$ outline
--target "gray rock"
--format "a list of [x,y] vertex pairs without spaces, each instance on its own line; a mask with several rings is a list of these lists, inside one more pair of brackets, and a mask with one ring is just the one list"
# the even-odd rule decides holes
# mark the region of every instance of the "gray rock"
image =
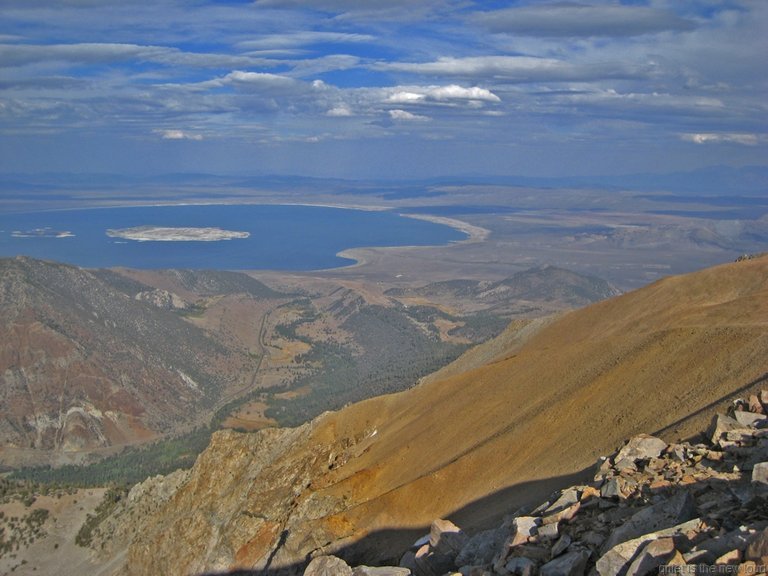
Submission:
[[744,427],[758,427],[758,423],[762,421],[766,420],[766,416],[762,414],[757,414],[752,412],[742,411],[734,411],[734,419],[740,424]]
[[353,576],[353,571],[342,559],[332,556],[318,556],[311,561],[304,572],[304,576]]
[[619,478],[616,477],[608,479],[600,488],[601,497],[606,498],[620,499],[625,497]]
[[562,510],[569,507],[579,501],[579,494],[576,488],[570,488],[563,491],[560,497],[544,511],[542,515],[548,515]]
[[589,551],[582,549],[565,554],[543,565],[540,569],[540,576],[583,576],[590,556]]
[[653,533],[679,524],[693,518],[695,513],[695,503],[689,492],[679,492],[675,496],[643,509],[631,516],[625,523],[614,530],[606,542],[603,551],[609,550],[618,544],[645,534]]
[[555,558],[565,552],[571,544],[572,540],[568,534],[563,534],[554,545],[551,550],[551,558]]
[[416,568],[415,573],[418,576],[441,576],[455,568],[454,557],[432,551],[429,544],[425,544],[415,553],[415,564]]
[[415,557],[415,552],[411,550],[405,552],[401,558],[399,563],[399,567],[407,568],[411,572],[415,574],[417,570],[416,562]]
[[753,484],[758,484],[762,488],[768,488],[768,462],[761,462],[754,465],[753,467],[751,480]]
[[514,557],[504,567],[506,571],[517,576],[533,576],[535,573],[536,563],[530,559],[525,557]]
[[636,538],[622,542],[614,546],[599,558],[596,564],[597,572],[602,576],[625,576],[630,564],[634,559],[639,549],[648,542],[666,537],[671,537],[701,530],[701,519],[694,519],[679,525],[664,529],[654,533],[645,534]]
[[718,444],[723,434],[729,431],[744,428],[739,422],[732,418],[721,414],[715,414],[708,430],[707,435],[712,444]]
[[559,527],[558,523],[552,523],[543,525],[538,528],[538,537],[546,539],[551,540],[558,538],[559,534]]
[[719,536],[705,540],[699,543],[692,549],[683,556],[686,563],[693,564],[703,564],[710,565],[714,564],[716,560],[728,552],[735,549],[742,550],[746,547],[752,535],[746,527],[740,527],[740,528]]
[[766,565],[768,562],[768,528],[766,528],[759,532],[752,537],[745,551],[745,560],[750,561],[750,560],[762,565]]
[[667,447],[667,443],[656,437],[645,434],[641,434],[632,438],[618,453],[614,460],[617,463],[625,459],[634,461],[641,460],[645,460],[658,457]]
[[508,534],[507,530],[500,528],[479,532],[471,537],[458,554],[455,561],[457,566],[476,565],[482,565],[491,563],[498,550],[503,546]]
[[762,405],[757,395],[750,395],[748,401],[749,407],[749,411],[758,414],[764,414],[765,410]]
[[469,539],[467,535],[462,532],[460,528],[448,520],[439,519],[432,522],[430,530],[430,536],[429,543],[433,551],[440,554],[455,557],[462,549]]
[[654,541],[650,541],[641,548],[635,558],[627,569],[626,576],[644,576],[651,573],[658,573],[658,568],[666,563],[677,554],[673,538],[661,538]]
[[768,413],[768,390],[762,390],[760,394],[759,395],[759,399],[763,407],[765,413]]
[[359,566],[353,569],[352,574],[354,576],[411,576],[411,570],[403,567],[393,567],[389,566],[385,567],[377,567]]
[[513,519],[513,533],[507,545],[511,548],[527,542],[529,538],[536,535],[537,531],[537,527],[541,522],[539,518],[528,516],[521,516]]

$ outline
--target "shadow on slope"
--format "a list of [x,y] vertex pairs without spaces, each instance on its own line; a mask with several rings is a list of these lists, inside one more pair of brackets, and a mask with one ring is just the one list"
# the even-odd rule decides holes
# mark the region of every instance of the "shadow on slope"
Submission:
[[[500,524],[504,516],[513,513],[522,507],[536,505],[554,492],[569,486],[586,483],[591,480],[595,467],[591,466],[580,471],[571,474],[511,485],[485,497],[461,507],[446,517],[459,526],[470,524],[484,528],[490,528]],[[390,566],[397,566],[402,555],[415,541],[429,532],[429,525],[417,528],[389,529],[372,532],[353,543],[337,549],[312,551],[315,555],[326,553],[342,558],[351,566],[365,565]],[[221,572],[207,572],[197,576],[301,576],[311,558],[309,553],[304,562],[280,567],[271,567],[271,561],[288,538],[288,530],[281,534],[280,543],[271,553],[265,569],[243,569]]]

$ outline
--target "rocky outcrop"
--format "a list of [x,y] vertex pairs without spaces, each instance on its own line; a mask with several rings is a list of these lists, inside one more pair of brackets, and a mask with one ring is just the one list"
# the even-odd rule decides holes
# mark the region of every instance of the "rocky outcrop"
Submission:
[[[766,417],[768,393],[761,394],[759,402],[737,402],[730,416],[715,415],[705,443],[668,443],[650,435],[635,436],[611,458],[600,458],[592,482],[565,488],[534,508],[524,508],[513,513],[497,528],[468,536],[447,520],[435,520],[429,535],[419,540],[402,557],[401,566],[416,576],[442,576],[449,573],[467,576],[582,576],[588,573],[603,576],[642,576],[659,573],[661,567],[689,573],[711,573],[712,566],[720,566],[720,573],[754,574],[767,572],[768,560],[768,421]],[[754,411],[739,410],[750,403]]]

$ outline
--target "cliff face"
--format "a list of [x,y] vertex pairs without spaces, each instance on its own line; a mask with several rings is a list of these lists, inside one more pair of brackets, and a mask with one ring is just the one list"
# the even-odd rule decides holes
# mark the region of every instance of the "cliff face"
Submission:
[[270,568],[276,573],[302,573],[308,553],[335,552],[354,563],[392,561],[392,550],[403,550],[413,538],[408,529],[423,530],[434,518],[450,516],[466,529],[479,529],[520,505],[542,499],[554,489],[574,483],[574,476],[639,432],[653,432],[667,439],[685,437],[702,430],[714,409],[738,394],[759,388],[768,371],[768,258],[759,258],[664,280],[640,290],[566,315],[489,364],[439,381],[430,381],[404,393],[369,400],[320,417],[301,428],[246,435],[219,432],[176,494],[142,523],[130,548],[125,570],[130,574],[182,574],[239,568]]

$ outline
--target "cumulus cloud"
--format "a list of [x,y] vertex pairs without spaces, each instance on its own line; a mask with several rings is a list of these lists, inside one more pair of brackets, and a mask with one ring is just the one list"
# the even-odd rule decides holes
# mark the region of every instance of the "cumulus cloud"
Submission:
[[400,104],[413,104],[434,102],[441,103],[461,102],[488,103],[497,103],[502,101],[498,96],[487,89],[475,86],[467,88],[457,85],[446,85],[448,86],[404,87],[396,87],[385,100],[389,103]]
[[429,117],[421,115],[414,114],[410,112],[404,110],[398,109],[389,110],[389,115],[391,119],[396,121],[415,122],[428,121]]
[[155,132],[160,134],[161,138],[165,140],[185,140],[202,141],[204,137],[200,134],[187,132],[182,130],[174,129],[167,129],[165,130],[156,130]]
[[520,35],[558,37],[598,36],[627,37],[672,30],[677,31],[693,30],[696,26],[695,22],[682,18],[671,12],[650,7],[625,5],[583,4],[550,4],[507,8],[500,10],[478,13],[472,17],[475,22],[494,32],[510,33]]
[[721,143],[736,144],[750,146],[756,146],[762,139],[759,135],[747,133],[686,133],[680,135],[682,140],[698,144],[716,144]]

